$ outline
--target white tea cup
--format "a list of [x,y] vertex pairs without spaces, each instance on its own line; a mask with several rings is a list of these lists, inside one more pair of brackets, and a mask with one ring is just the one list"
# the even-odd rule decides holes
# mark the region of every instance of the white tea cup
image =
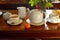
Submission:
[[14,22],[14,24],[19,23],[20,20],[18,15],[11,15],[8,21],[13,24]]
[[58,21],[59,17],[59,15],[54,13],[50,14],[49,16],[52,22]]

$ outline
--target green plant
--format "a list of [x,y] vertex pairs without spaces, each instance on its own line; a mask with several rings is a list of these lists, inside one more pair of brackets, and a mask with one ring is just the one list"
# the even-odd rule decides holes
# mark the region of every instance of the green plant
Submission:
[[32,6],[34,6],[38,4],[41,6],[39,7],[53,7],[52,2],[51,4],[51,0],[46,0],[48,1],[44,0],[29,0],[29,4]]

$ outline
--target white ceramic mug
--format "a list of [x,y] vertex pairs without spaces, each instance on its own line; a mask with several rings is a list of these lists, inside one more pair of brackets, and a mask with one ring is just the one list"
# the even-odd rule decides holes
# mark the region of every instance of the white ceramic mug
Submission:
[[25,18],[26,16],[26,7],[17,7],[18,11],[18,14],[20,18]]
[[15,23],[13,24],[19,23],[20,20],[18,15],[11,15],[8,21],[11,23]]

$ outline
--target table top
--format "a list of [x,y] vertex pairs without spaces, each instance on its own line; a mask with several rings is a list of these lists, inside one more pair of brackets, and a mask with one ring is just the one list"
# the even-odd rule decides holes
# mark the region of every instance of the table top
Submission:
[[[28,17],[27,15],[26,17],[21,24],[15,26],[13,25],[8,25],[6,22],[6,20],[5,22],[2,16],[0,16],[0,31],[17,31],[15,30],[19,31],[20,30],[25,30],[23,31],[28,30],[33,30],[31,31],[40,30],[45,30],[45,28],[44,24],[39,26],[30,25],[30,28],[28,29],[27,30],[25,24],[27,24],[26,20]],[[47,22],[47,24],[49,29],[47,30],[60,30],[60,23],[57,23],[55,24]],[[17,10],[9,10],[9,12],[10,12],[14,14],[14,13],[17,14]]]
[[[60,23],[54,24],[47,22],[49,30],[45,30],[44,28],[45,28],[44,24],[39,26],[37,26],[31,25],[29,29],[26,28],[25,24],[27,24],[26,19],[23,20],[23,24],[22,22],[21,24],[16,26],[10,25],[7,24],[6,21],[5,22],[2,16],[0,16],[0,38],[1,36],[4,37],[7,36],[7,38],[9,34],[9,37],[38,37],[43,38],[41,37],[45,38],[43,37],[48,38],[60,38]],[[14,11],[13,13],[15,13]],[[6,36],[4,36],[4,35],[5,35]]]

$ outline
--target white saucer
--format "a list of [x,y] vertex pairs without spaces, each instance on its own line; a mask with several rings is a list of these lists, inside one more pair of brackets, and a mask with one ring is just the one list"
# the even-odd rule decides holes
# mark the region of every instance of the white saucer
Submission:
[[60,21],[60,19],[59,19],[55,21],[51,21],[51,19],[49,18],[46,20],[51,23],[59,23]]
[[13,25],[18,25],[22,23],[24,21],[22,19],[17,23],[12,24],[10,21],[7,21],[8,24]]
[[27,19],[26,22],[32,25],[39,26],[39,25],[43,25],[44,24],[44,20],[40,23],[31,23],[29,19]]

